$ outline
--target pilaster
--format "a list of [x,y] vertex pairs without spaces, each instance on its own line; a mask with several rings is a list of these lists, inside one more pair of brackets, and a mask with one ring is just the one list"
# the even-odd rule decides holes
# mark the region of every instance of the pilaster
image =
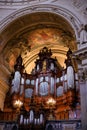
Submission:
[[82,126],[82,130],[87,130],[87,46],[85,43],[85,47],[80,48],[78,51],[74,52],[74,54],[73,55],[76,60],[78,64],[78,74],[79,78],[80,92],[81,107],[81,114]]
[[79,78],[80,88],[80,92],[81,106],[81,116],[82,124],[82,128],[83,130],[87,130],[87,70],[79,70]]

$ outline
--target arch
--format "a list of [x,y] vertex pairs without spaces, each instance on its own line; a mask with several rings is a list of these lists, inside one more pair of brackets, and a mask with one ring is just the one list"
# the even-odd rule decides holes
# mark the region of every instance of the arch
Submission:
[[[55,22],[58,22],[56,18],[56,16],[64,22],[62,23],[66,23],[66,26],[68,23],[69,28],[68,26],[68,29],[75,31],[71,34],[74,35],[74,32],[77,40],[77,41],[79,40],[79,36],[78,31],[79,27],[81,24],[81,22],[78,17],[76,17],[73,13],[66,9],[62,7],[58,6],[54,5],[56,6],[50,5],[42,4],[40,5],[36,5],[27,7],[19,10],[13,13],[4,19],[0,22],[1,26],[0,28],[1,34],[1,36],[2,42],[4,37],[8,40],[5,41],[4,39],[5,44],[4,42],[5,45],[6,43],[9,39],[11,39],[12,36],[20,31],[24,30],[24,29],[29,27],[29,28],[37,26],[38,22],[39,23],[39,27],[42,26],[49,24],[47,21],[45,21],[41,22],[41,23],[37,21],[37,24],[33,22],[33,25],[32,22],[32,18],[31,19],[31,23],[28,22],[27,24],[26,19],[31,16],[33,17],[33,16],[35,17],[36,14],[36,16],[36,19],[40,13],[44,13],[43,21],[45,17],[46,19],[46,16],[44,15],[48,14],[49,18],[48,20],[52,22],[49,23],[54,26],[53,24],[54,22],[56,26],[58,24]],[[51,15],[50,17],[51,14],[55,20],[51,19]],[[17,30],[17,31],[14,30],[15,26]],[[10,28],[9,31],[8,33],[8,28]],[[19,29],[19,30],[17,29],[18,27]],[[37,14],[38,14],[37,16],[36,13]],[[67,26],[65,27],[67,28]],[[30,19],[29,20],[30,22]]]
[[[13,13],[4,19],[0,22],[1,26],[0,27],[1,37],[0,35],[0,40],[2,47],[1,45],[0,50],[1,54],[3,50],[9,45],[9,41],[12,42],[11,40],[13,40],[13,42],[15,37],[15,41],[19,39],[17,39],[17,38],[32,30],[34,30],[37,28],[48,28],[52,27],[53,28],[57,28],[66,32],[70,33],[71,37],[75,40],[75,43],[70,43],[69,46],[73,46],[75,48],[72,50],[76,50],[77,41],[79,41],[79,37],[78,30],[79,26],[81,23],[81,22],[73,13],[68,10],[64,8],[59,6],[53,5],[47,4],[49,5],[43,4],[39,4],[41,5],[36,5],[27,7],[20,9],[17,11]],[[64,46],[64,50],[63,47],[60,48],[58,45],[53,46],[49,44],[48,43],[47,47],[52,47],[53,54],[54,56],[56,55],[59,59],[60,57],[60,61],[65,68],[65,65],[63,64],[67,50]],[[25,67],[27,68],[27,72],[31,73],[29,72],[30,68],[26,66],[31,62],[32,67],[35,59],[37,56],[37,51],[39,51],[43,46],[44,45],[39,45],[37,50],[37,47],[32,50],[27,57],[29,57],[26,61],[25,57],[22,59],[25,59],[24,63]],[[18,56],[18,54],[19,48],[15,48],[15,53],[16,51]],[[14,52],[14,50],[11,50],[11,53]],[[14,53],[13,55],[14,59],[18,57],[14,57]],[[61,62],[61,55],[63,60]],[[10,69],[12,70],[12,69],[13,64]],[[4,58],[7,59],[5,58],[10,57],[8,56]],[[9,55],[9,52],[8,54],[5,55]],[[63,48],[63,51],[60,50],[62,50]],[[33,52],[35,53],[32,53]],[[10,62],[9,63],[10,65]]]

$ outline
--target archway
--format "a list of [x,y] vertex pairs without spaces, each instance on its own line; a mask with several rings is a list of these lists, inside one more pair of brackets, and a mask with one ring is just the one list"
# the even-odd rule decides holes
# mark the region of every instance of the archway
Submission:
[[[70,12],[67,10],[63,8],[56,6],[49,5],[49,6],[44,5],[40,5],[38,6],[33,6],[30,8],[25,8],[14,13],[9,16],[3,21],[1,29],[1,43],[2,45],[0,49],[1,55],[0,55],[2,66],[1,70],[6,70],[4,74],[4,81],[3,79],[4,85],[8,82],[8,77],[13,68],[12,68],[15,62],[15,60],[20,53],[21,48],[20,47],[19,43],[22,42],[23,47],[25,47],[25,49],[30,49],[28,53],[25,51],[24,52],[22,56],[23,58],[26,69],[27,72],[30,73],[32,69],[28,66],[32,66],[33,69],[34,60],[36,59],[38,51],[44,46],[46,46],[52,49],[54,58],[56,56],[59,60],[61,64],[60,64],[61,66],[63,62],[66,57],[66,53],[69,47],[73,51],[77,49],[76,44],[79,38],[77,30],[78,30],[80,24],[80,20]],[[62,42],[64,43],[63,45],[55,43],[54,45],[48,41],[48,43],[46,44],[40,45],[40,43],[37,47],[34,42],[34,46],[33,48],[30,43],[27,47],[27,48],[24,45],[29,35],[30,34],[27,34],[32,32],[41,33],[40,37],[41,35],[45,35],[45,37],[52,36],[53,36],[54,39],[59,38],[54,35],[56,33],[57,33],[59,37],[59,35],[63,36]],[[54,29],[54,34],[49,33],[49,35],[48,36],[48,32],[52,32]],[[8,90],[7,88],[4,93],[4,97]],[[45,34],[42,34],[42,33],[44,30]],[[15,52],[16,56],[15,58],[14,54]],[[4,102],[4,99],[1,101]],[[58,34],[58,30],[60,33]],[[31,47],[32,48],[28,48],[29,47]],[[45,41],[47,40],[46,38]],[[62,58],[63,60],[60,59]],[[12,66],[9,65],[11,64]],[[66,40],[66,44],[65,42]]]

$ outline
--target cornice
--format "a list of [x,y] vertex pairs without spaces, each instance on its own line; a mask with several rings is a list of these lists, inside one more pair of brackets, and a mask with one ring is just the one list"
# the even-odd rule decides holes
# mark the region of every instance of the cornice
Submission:
[[87,58],[87,46],[83,47],[85,48],[81,48],[73,53],[73,57],[76,56],[74,57],[78,58],[82,60],[83,58]]
[[87,80],[87,46],[85,45],[84,47],[79,49],[80,50],[75,51],[72,56],[74,57],[72,58],[76,58],[75,59],[78,63],[78,71],[79,77],[79,81],[83,83],[84,82]]

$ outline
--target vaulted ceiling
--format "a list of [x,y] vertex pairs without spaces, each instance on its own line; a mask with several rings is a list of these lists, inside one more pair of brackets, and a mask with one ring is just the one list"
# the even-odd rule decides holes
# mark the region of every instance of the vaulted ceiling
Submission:
[[65,67],[64,61],[66,57],[66,53],[69,47],[73,52],[76,48],[74,31],[68,22],[63,18],[55,14],[49,13],[45,12],[47,13],[39,12],[41,13],[35,13],[21,17],[12,23],[8,26],[7,30],[11,30],[10,31],[11,34],[11,31],[15,31],[14,35],[9,39],[7,44],[4,46],[3,57],[5,58],[6,64],[8,64],[10,70],[13,70],[13,67],[15,63],[15,61],[19,54],[21,54],[23,59],[23,64],[25,65],[25,69],[29,74],[32,70],[33,67],[34,69],[34,63],[36,59],[37,57],[38,59],[38,54],[41,48],[42,48],[45,46],[51,49],[53,53],[53,57],[56,57],[58,60],[59,64],[63,67]]
[[[21,54],[23,59],[23,63],[28,74],[29,73],[30,73],[34,67],[34,63],[36,59],[37,57],[38,59],[38,54],[40,50],[41,49],[45,46],[51,49],[53,53],[53,57],[56,57],[58,60],[59,64],[63,67],[65,67],[64,61],[65,61],[67,51],[69,48],[73,51],[75,51],[77,48],[75,31],[71,24],[69,23],[68,18],[68,16],[66,19],[66,16],[62,16],[59,14],[55,12],[60,10],[56,6],[56,0],[55,1],[51,0],[51,4],[55,4],[55,8],[52,7],[53,12],[47,11],[46,10],[42,8],[44,5],[44,3],[40,6],[43,10],[38,11],[36,5],[34,8],[31,6],[32,7],[25,9],[27,10],[31,10],[31,13],[21,14],[18,18],[17,15],[17,11],[13,16],[12,14],[9,20],[12,19],[12,21],[6,26],[4,30],[2,30],[0,37],[2,42],[4,42],[0,48],[1,54],[1,55],[4,59],[4,63],[10,71],[12,71],[17,57],[18,57],[19,54]],[[16,1],[15,2],[10,0],[11,1],[3,0],[5,1],[1,1],[2,6],[5,5],[7,9],[8,6],[10,9],[14,8],[14,10],[20,8],[24,5],[29,6],[26,4],[30,3],[32,6],[33,2],[34,2],[35,5],[35,1],[28,1],[21,0],[20,2]],[[74,7],[79,8],[80,8],[81,1],[79,1],[75,3],[74,1],[75,0],[71,1],[71,3],[66,0],[67,2],[63,3],[65,6],[66,8],[67,3],[74,5]],[[73,24],[73,17],[71,17],[72,22]],[[78,26],[75,25],[78,31]],[[46,2],[45,0],[43,1],[39,1],[41,2]],[[61,4],[60,0],[59,0],[59,4]],[[18,4],[18,7],[16,7],[16,4]],[[63,11],[61,9],[59,13]],[[38,1],[37,1],[38,4],[40,2]],[[45,5],[46,7],[47,10],[47,5]],[[17,17],[15,20],[14,17]],[[20,9],[19,14],[21,11]],[[49,0],[48,0],[48,4],[49,2]],[[12,4],[11,8],[10,6]],[[69,5],[68,8],[69,10]],[[2,24],[3,26],[3,21]]]

